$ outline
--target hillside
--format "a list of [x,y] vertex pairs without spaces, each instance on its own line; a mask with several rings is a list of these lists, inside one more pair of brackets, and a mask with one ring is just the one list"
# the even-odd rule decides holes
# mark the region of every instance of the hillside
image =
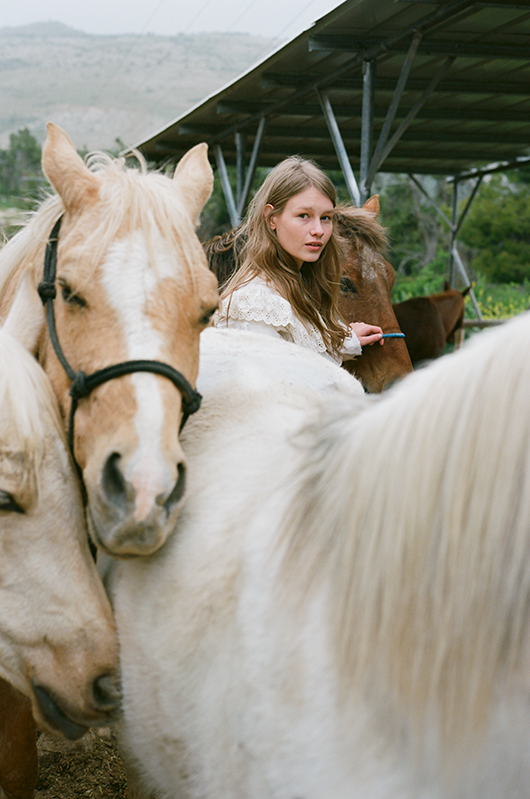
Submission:
[[59,23],[50,22],[13,28],[0,28],[0,149],[9,145],[9,134],[27,126],[39,142],[44,139],[46,121],[51,120],[62,126],[70,135],[78,148],[99,149],[115,148],[117,137],[128,146],[166,124],[265,56],[275,43],[268,39],[239,33],[162,36],[152,34],[109,36],[86,34]]

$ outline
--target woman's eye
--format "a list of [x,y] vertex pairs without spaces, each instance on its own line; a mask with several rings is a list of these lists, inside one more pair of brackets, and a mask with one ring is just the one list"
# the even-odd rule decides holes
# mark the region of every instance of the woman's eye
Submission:
[[323,222],[327,222],[331,221],[331,217],[328,215],[321,217],[321,221]]
[[298,216],[302,219],[304,219],[308,218],[308,214],[306,213],[302,213]]
[[61,288],[62,290],[62,297],[65,302],[70,305],[76,305],[80,307],[86,307],[86,301],[80,296],[75,294],[70,287],[66,284],[62,284]]
[[18,514],[24,514],[24,509],[17,503],[12,495],[8,492],[0,490],[0,511],[20,513]]

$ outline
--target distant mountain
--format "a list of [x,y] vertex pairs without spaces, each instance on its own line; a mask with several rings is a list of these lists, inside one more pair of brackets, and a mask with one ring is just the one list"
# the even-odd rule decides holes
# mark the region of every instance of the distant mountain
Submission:
[[94,35],[81,32],[57,22],[44,22],[18,27],[0,28],[0,149],[8,146],[10,134],[27,126],[40,142],[44,139],[46,122],[51,120],[62,126],[69,134],[78,148],[97,149],[116,149],[116,140],[130,146],[163,126],[264,57],[278,43],[272,40],[240,33],[220,34],[212,33],[174,36],[144,35]]

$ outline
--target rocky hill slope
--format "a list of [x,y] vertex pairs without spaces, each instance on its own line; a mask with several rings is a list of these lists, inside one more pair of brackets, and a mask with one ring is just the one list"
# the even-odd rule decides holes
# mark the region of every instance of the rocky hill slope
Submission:
[[204,34],[161,36],[152,34],[109,36],[86,34],[58,23],[51,22],[12,28],[0,28],[0,149],[8,146],[10,133],[27,126],[40,142],[44,139],[46,121],[51,120],[62,126],[70,135],[78,148],[97,149],[114,149],[117,141],[129,146],[165,125],[209,94],[218,89],[265,56],[277,42],[244,34]]

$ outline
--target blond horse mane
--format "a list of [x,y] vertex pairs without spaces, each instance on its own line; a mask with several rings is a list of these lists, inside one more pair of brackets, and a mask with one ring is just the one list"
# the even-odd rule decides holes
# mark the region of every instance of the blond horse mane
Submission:
[[[140,229],[144,232],[148,246],[153,225],[175,246],[177,255],[188,270],[187,277],[193,282],[194,277],[188,266],[193,262],[192,254],[201,249],[194,242],[194,228],[183,200],[169,178],[160,173],[147,171],[145,163],[140,160],[140,168],[128,168],[124,158],[114,159],[103,153],[92,153],[87,158],[87,167],[99,177],[99,198],[101,209],[94,227],[88,230],[83,246],[95,267],[112,241],[116,238],[136,229]],[[47,197],[29,217],[27,224],[0,250],[0,296],[12,296],[22,272],[30,267],[38,283],[42,271],[45,245],[54,223],[64,211],[64,205],[60,197],[53,195]]]
[[57,401],[48,378],[36,360],[12,337],[0,329],[0,459],[4,451],[12,456],[16,453],[21,465],[28,474],[37,472],[37,466],[45,454],[50,429],[66,443]]
[[483,333],[457,354],[451,355],[409,377],[388,395],[368,402],[368,408],[359,413],[348,406],[325,410],[319,424],[306,431],[307,460],[282,537],[286,553],[282,575],[293,602],[302,608],[300,598],[311,596],[316,587],[323,587],[329,600],[330,629],[337,656],[340,683],[346,696],[379,692],[391,716],[393,707],[406,716],[420,739],[427,716],[438,720],[441,743],[454,751],[464,741],[475,740],[487,723],[501,679],[521,668],[528,644],[530,594],[530,320],[527,315],[497,330]]

